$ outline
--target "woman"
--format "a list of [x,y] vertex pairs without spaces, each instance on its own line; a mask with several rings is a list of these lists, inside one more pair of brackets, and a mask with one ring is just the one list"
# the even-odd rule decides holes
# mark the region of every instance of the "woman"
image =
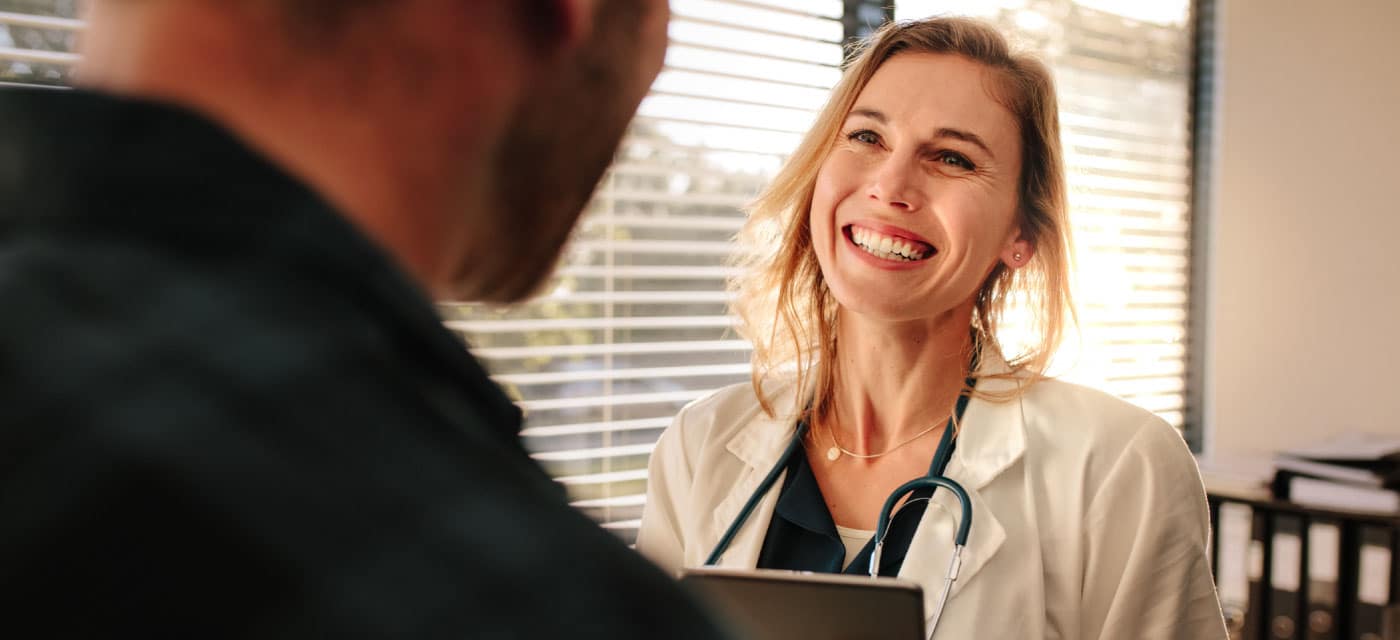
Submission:
[[[668,570],[703,565],[732,526],[733,539],[718,552],[719,565],[866,574],[883,502],[900,484],[928,473],[936,451],[952,449],[943,474],[965,487],[973,510],[960,574],[937,630],[939,637],[1038,638],[1224,638],[1226,634],[1206,555],[1209,515],[1195,462],[1179,435],[1158,417],[1105,394],[1042,377],[1070,310],[1068,286],[1069,235],[1055,93],[1045,66],[1011,51],[994,28],[962,18],[891,24],[876,34],[849,67],[817,123],[754,209],[742,236],[756,256],[737,285],[739,315],[755,350],[753,383],[730,387],[686,407],[657,444],[637,547]],[[952,494],[940,488],[929,501],[910,499],[891,524],[879,571],[923,584],[928,615],[936,610],[960,509]],[[998,322],[1014,301],[1037,320],[1027,347],[1014,351],[998,339]],[[759,486],[771,469],[782,474],[769,491]],[[735,521],[755,494],[756,505],[736,528]]]

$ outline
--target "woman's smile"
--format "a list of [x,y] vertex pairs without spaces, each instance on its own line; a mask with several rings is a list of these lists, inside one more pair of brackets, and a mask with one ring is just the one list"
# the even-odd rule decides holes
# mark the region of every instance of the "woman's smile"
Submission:
[[927,260],[937,253],[936,247],[911,232],[894,227],[872,223],[854,223],[843,226],[842,231],[849,248],[869,259],[873,259],[875,266],[886,269],[912,268]]

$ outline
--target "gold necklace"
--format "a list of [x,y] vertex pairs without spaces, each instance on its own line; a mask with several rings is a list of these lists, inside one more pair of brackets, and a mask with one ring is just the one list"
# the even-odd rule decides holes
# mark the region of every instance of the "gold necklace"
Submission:
[[[942,423],[934,423],[934,425],[882,452],[871,454],[860,454],[844,448],[838,441],[833,428],[828,424],[828,433],[833,445],[826,451],[826,456],[829,461],[836,461],[843,453],[857,459],[871,459],[883,456],[911,443],[936,429]],[[956,415],[950,415],[946,425],[956,430]]]

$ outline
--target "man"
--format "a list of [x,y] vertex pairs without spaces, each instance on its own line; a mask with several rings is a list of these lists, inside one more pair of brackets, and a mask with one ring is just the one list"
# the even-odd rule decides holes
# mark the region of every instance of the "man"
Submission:
[[50,637],[473,637],[714,638],[712,626],[663,575],[567,505],[561,490],[530,461],[516,438],[521,416],[434,315],[432,297],[509,302],[525,297],[544,279],[635,108],[661,65],[668,13],[664,0],[95,0],[78,91],[8,90],[0,94],[0,554],[0,624]]

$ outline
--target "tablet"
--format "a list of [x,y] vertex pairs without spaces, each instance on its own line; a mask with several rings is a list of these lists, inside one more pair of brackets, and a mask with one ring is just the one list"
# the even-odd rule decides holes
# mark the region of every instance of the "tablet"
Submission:
[[922,590],[919,584],[903,579],[758,569],[740,570],[707,567],[683,570],[680,583],[693,593],[741,637],[756,640],[854,640],[858,639],[923,640],[924,618]]

